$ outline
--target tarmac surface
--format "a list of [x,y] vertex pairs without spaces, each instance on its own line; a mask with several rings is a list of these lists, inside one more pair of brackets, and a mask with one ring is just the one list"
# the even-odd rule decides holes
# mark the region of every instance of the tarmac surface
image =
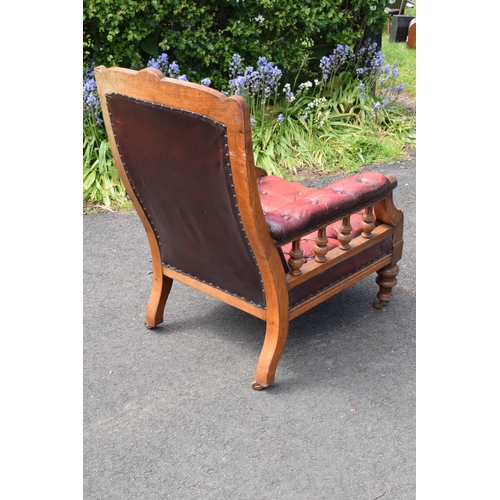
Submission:
[[[378,290],[374,274],[292,321],[288,340],[277,370],[275,383],[264,391],[253,391],[251,385],[265,330],[265,322],[176,282],[165,307],[165,322],[154,331],[144,327],[144,314],[151,283],[149,248],[144,230],[136,212],[83,215],[84,397],[84,500],[216,499],[351,500],[408,500],[416,498],[416,243],[416,151],[408,159],[393,164],[370,165],[362,169],[396,174],[395,205],[405,213],[404,250],[393,301],[380,311],[371,306]],[[334,181],[335,175],[303,182],[318,188]]]

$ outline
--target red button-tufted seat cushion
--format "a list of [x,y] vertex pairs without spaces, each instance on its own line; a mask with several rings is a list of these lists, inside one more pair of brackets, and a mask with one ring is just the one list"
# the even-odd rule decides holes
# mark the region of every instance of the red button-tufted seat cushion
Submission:
[[[340,218],[359,207],[359,211],[351,216],[350,221],[353,237],[359,236],[361,231],[363,204],[381,199],[388,193],[391,188],[389,181],[383,174],[372,172],[367,172],[339,180],[321,189],[313,189],[298,183],[289,181],[273,176],[258,177],[258,188],[264,215],[272,236],[278,243],[283,242],[281,246],[285,259],[288,259],[291,246],[291,241],[305,230],[314,230],[300,239],[305,261],[313,259],[315,255],[313,249],[318,228],[324,225],[325,221]],[[341,219],[329,225],[326,232],[328,251],[339,245],[337,237]]]

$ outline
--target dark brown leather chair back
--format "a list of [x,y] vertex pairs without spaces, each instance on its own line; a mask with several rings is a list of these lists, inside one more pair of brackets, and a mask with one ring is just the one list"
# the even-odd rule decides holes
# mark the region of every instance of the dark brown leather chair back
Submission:
[[237,203],[232,179],[225,125],[201,115],[113,93],[106,96],[115,141],[128,179],[155,233],[159,245],[162,264],[263,307],[265,300],[260,273],[243,227]]

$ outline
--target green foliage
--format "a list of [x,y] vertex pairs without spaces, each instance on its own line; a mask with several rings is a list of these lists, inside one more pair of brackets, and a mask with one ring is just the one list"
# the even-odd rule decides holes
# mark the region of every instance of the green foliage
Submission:
[[[270,173],[293,179],[301,176],[303,172],[332,173],[340,170],[351,172],[366,164],[391,161],[401,156],[406,145],[415,143],[415,122],[405,109],[397,105],[397,98],[404,89],[404,85],[397,82],[399,75],[398,63],[388,64],[376,44],[365,43],[356,52],[346,45],[339,45],[318,61],[319,78],[308,79],[308,72],[303,61],[299,71],[293,77],[263,56],[247,65],[239,54],[233,54],[227,72],[231,77],[223,85],[225,93],[242,95],[248,102],[250,109],[255,163]],[[126,194],[113,162],[102,121],[101,109],[92,72],[85,69],[83,82],[84,100],[84,199],[104,205],[126,202]],[[151,58],[148,64],[173,77],[184,79],[177,64],[170,61],[166,53],[162,53],[156,58]],[[205,78],[204,85],[211,85],[210,78]]]
[[[358,103],[358,109],[345,113],[339,113],[337,109],[343,107],[344,103],[325,100],[310,108],[303,108],[302,112],[306,111],[310,114],[300,116],[289,111],[277,116],[283,116],[283,121],[269,119],[263,123],[256,120],[252,133],[255,163],[272,174],[291,179],[301,176],[302,172],[331,173],[339,171],[352,172],[367,164],[381,162],[388,162],[402,155],[404,146],[411,141],[410,137],[415,129],[411,119],[400,117],[394,109],[384,110],[375,120],[372,109],[362,103]],[[385,122],[379,125],[378,121]],[[308,103],[314,104],[315,100]]]
[[375,45],[369,43],[364,45],[356,52],[351,51],[348,46],[337,46],[329,56],[324,56],[320,61],[321,79],[300,81],[300,73],[295,79],[295,88],[289,83],[280,86],[281,76],[279,69],[262,57],[254,65],[244,69],[239,55],[233,56],[233,68],[238,67],[229,83],[230,92],[245,96],[249,104],[252,117],[252,133],[255,159],[255,163],[273,174],[291,178],[299,174],[302,169],[329,172],[341,170],[352,171],[367,163],[386,161],[401,155],[403,146],[414,141],[414,122],[395,102],[405,85],[398,85],[399,72],[396,64],[388,65]]
[[[405,84],[405,93],[413,97],[416,97],[416,49],[410,49],[406,48],[406,43],[402,42],[391,42],[388,35],[384,34],[382,36],[382,51],[386,58],[387,62],[391,63],[398,62],[401,76],[401,82]],[[408,9],[409,15],[413,15],[410,8]]]
[[126,192],[115,166],[107,139],[103,128],[98,126],[94,117],[87,114],[84,118],[83,159],[83,197],[87,201],[109,207],[113,204],[122,204],[127,201]]
[[165,52],[184,69],[190,81],[199,81],[209,75],[217,88],[229,77],[223,68],[228,68],[232,55],[238,53],[247,60],[255,60],[263,54],[291,74],[296,74],[305,61],[310,71],[317,70],[317,61],[339,43],[354,46],[360,43],[366,26],[376,33],[381,33],[387,21],[385,0],[303,0],[296,2],[285,0],[203,0],[194,2],[190,0],[84,0],[83,9],[84,44],[84,65],[96,64],[115,65],[139,69],[151,58]]

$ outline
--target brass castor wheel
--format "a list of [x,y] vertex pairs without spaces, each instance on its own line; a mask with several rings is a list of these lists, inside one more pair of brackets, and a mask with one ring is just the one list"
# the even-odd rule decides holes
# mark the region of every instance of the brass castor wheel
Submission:
[[259,391],[264,389],[265,387],[261,385],[254,381],[252,384],[252,389]]
[[388,304],[389,303],[385,301],[381,301],[377,300],[373,303],[373,307],[377,309],[381,309],[382,308]]

